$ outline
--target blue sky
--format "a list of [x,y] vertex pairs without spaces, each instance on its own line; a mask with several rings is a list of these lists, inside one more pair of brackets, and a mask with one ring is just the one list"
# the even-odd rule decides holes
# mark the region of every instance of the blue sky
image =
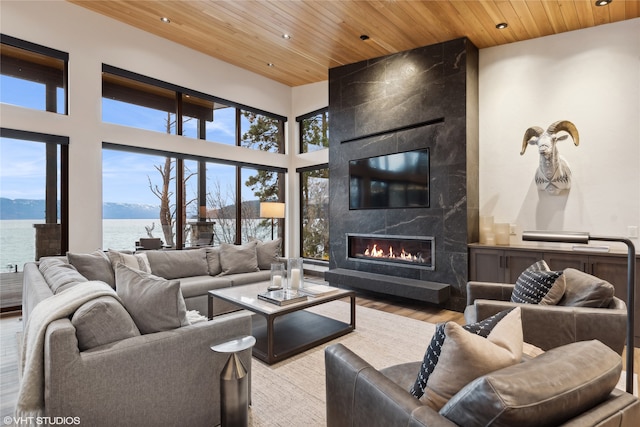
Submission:
[[[153,184],[161,185],[161,176],[154,166],[164,164],[164,157],[114,150],[103,150],[103,202],[134,203],[158,205],[158,199],[149,189],[149,177]],[[45,170],[45,144],[41,143],[3,138],[0,141],[0,197],[15,199],[44,199]],[[103,114],[103,121],[128,126],[161,132],[166,132],[168,113],[103,98],[102,106]],[[45,86],[6,76],[0,76],[0,102],[41,110],[44,110]],[[213,122],[207,122],[207,140],[230,144],[235,144],[235,108],[215,110]],[[209,185],[218,180],[223,193],[232,192],[234,187],[235,167],[210,163],[208,166],[207,175]],[[196,137],[196,120],[187,120],[183,125],[183,134],[188,137]],[[187,197],[195,197],[196,180],[187,183]],[[243,199],[249,200],[254,198],[248,188],[243,193]],[[63,95],[59,96],[58,108],[61,113],[64,108]],[[196,161],[186,161],[187,166],[196,169]]]

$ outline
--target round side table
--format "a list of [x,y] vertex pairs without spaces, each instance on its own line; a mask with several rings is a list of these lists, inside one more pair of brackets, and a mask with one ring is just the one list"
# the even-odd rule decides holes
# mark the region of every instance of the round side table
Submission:
[[212,346],[211,350],[220,353],[225,353],[230,354],[228,361],[223,368],[220,377],[221,403],[221,423],[222,427],[244,427],[248,426],[248,374],[245,367],[239,358],[238,353],[254,346],[256,341],[253,336],[245,336],[240,338]]

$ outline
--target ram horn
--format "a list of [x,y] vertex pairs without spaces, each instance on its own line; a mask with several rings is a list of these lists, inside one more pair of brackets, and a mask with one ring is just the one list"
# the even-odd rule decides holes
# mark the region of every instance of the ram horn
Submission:
[[543,129],[537,126],[534,126],[527,129],[524,135],[520,155],[523,155],[531,138],[535,137],[539,137],[544,131]]
[[571,122],[566,120],[557,121],[552,124],[548,127],[547,132],[552,135],[560,131],[564,131],[570,134],[574,142],[574,145],[577,146],[579,145],[579,134],[577,129],[575,125]]

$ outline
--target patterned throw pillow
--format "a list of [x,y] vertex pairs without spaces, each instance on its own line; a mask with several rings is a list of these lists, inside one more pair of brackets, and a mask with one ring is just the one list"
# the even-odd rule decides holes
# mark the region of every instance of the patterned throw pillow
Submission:
[[416,381],[409,391],[414,396],[435,410],[439,410],[449,399],[470,382],[476,378],[501,368],[520,362],[522,357],[523,341],[520,307],[516,307],[496,314],[489,318],[480,322],[463,326],[450,322],[438,324],[422,363]]
[[551,271],[544,260],[537,262],[528,268],[519,276],[517,280],[511,296],[511,302],[519,303],[549,305],[554,305],[558,303],[564,294],[566,287],[564,276],[562,271]]

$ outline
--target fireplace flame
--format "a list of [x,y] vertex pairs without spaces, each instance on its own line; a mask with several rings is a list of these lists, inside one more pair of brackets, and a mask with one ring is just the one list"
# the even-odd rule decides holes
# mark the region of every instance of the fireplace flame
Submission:
[[371,249],[367,248],[364,252],[364,255],[368,257],[381,258],[396,258],[401,259],[406,261],[419,262],[424,262],[421,255],[414,255],[407,252],[403,249],[398,253],[395,253],[392,247],[393,246],[389,246],[388,253],[385,254],[385,252],[383,249],[379,249],[375,243]]

